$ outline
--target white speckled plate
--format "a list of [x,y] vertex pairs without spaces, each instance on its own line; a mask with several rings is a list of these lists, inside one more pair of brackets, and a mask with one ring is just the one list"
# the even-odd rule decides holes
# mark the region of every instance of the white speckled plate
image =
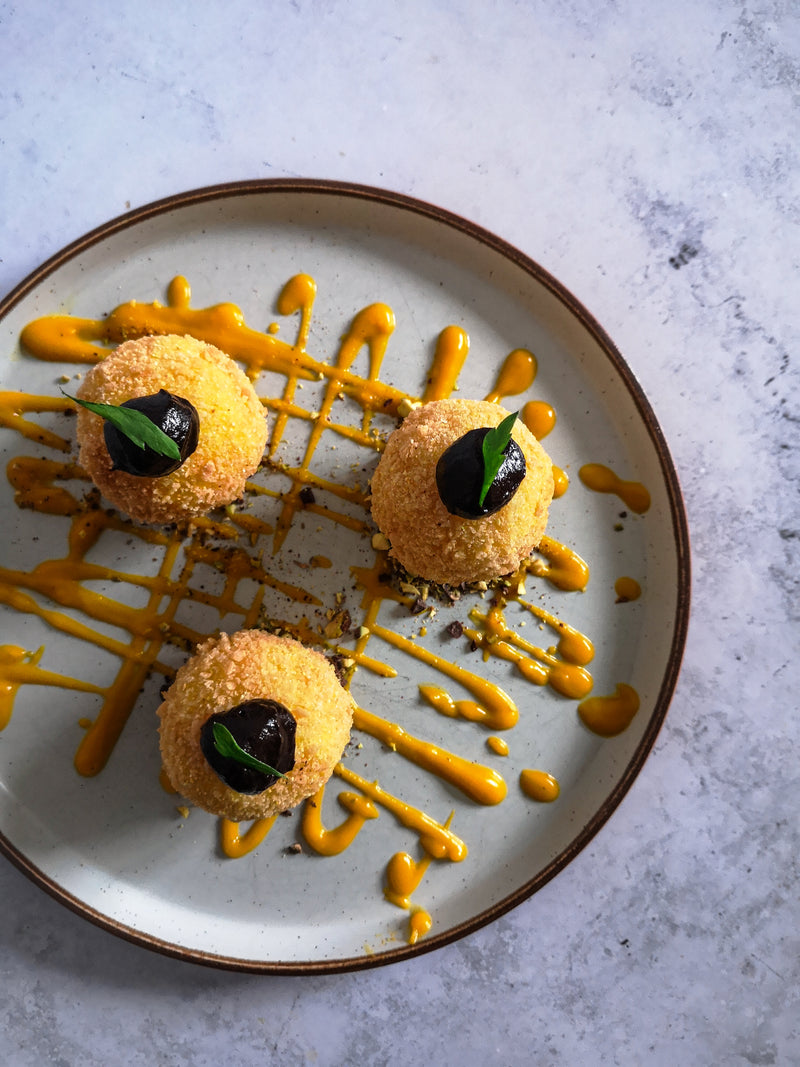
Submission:
[[[399,672],[388,680],[359,668],[351,688],[360,705],[449,750],[497,769],[508,784],[508,797],[499,806],[483,807],[369,738],[356,736],[344,763],[442,822],[453,812],[452,830],[469,846],[465,861],[432,863],[412,900],[432,916],[431,932],[413,946],[407,943],[408,913],[383,899],[386,863],[399,850],[420,858],[419,841],[386,810],[366,825],[351,847],[335,858],[284,851],[299,838],[299,818],[279,819],[260,848],[240,860],[225,859],[218,847],[218,821],[196,809],[185,819],[160,784],[155,712],[160,677],[148,682],[105,771],[93,778],[80,778],[71,762],[82,733],[79,720],[97,713],[97,696],[60,687],[22,686],[0,740],[0,847],[33,881],[94,923],[141,945],[189,960],[250,971],[306,973],[373,966],[436,948],[485,924],[529,896],[567,865],[610,816],[641,768],[663,721],[678,673],[689,611],[689,538],[675,471],[655,417],[627,365],[589,313],[542,268],[502,241],[446,211],[381,190],[315,181],[265,181],[203,189],[138,209],[85,236],[46,263],[0,304],[2,388],[55,395],[61,378],[81,368],[38,362],[20,351],[19,333],[28,320],[56,312],[97,318],[125,300],[164,301],[168,282],[180,273],[191,283],[193,307],[233,301],[254,329],[279,326],[279,336],[294,342],[297,317],[281,318],[274,306],[285,281],[303,271],[319,285],[307,350],[328,363],[355,313],[373,302],[386,303],[397,315],[380,378],[414,395],[421,392],[439,331],[454,323],[470,334],[470,353],[459,381],[459,397],[484,397],[509,351],[527,347],[539,358],[536,382],[513,403],[539,398],[554,406],[559,421],[544,442],[555,463],[571,475],[570,489],[552,505],[549,534],[577,551],[592,568],[586,593],[564,593],[536,579],[528,597],[586,633],[595,643],[594,692],[608,695],[619,681],[636,687],[642,707],[625,733],[604,740],[583,727],[573,701],[524,681],[512,664],[482,658],[443,633],[449,620],[466,621],[467,602],[439,612],[419,642],[487,675],[511,693],[522,711],[504,758],[490,752],[482,726],[439,715],[418,697],[419,682],[442,682],[429,667],[387,646],[367,649]],[[269,543],[260,545],[273,572],[312,589],[326,609],[341,591],[357,624],[360,601],[349,568],[374,559],[369,538],[321,520],[294,524],[283,552],[273,560]],[[18,605],[0,608],[0,644],[42,651],[40,669],[106,686],[120,662],[93,642],[69,636]],[[18,509],[6,479],[1,486],[6,567],[24,571],[66,551],[67,519]],[[576,472],[586,462],[600,462],[648,487],[653,503],[646,515],[618,517],[624,507],[616,497],[586,490]],[[335,435],[319,453],[320,470],[341,481],[365,480],[375,454],[351,453]],[[552,804],[535,803],[522,793],[517,779],[524,768],[544,769],[559,779],[562,795]],[[140,544],[108,539],[107,561],[129,571],[155,565]],[[0,429],[4,466],[17,454],[62,458],[9,429]],[[188,601],[184,617],[200,630],[235,629],[238,623]],[[638,579],[644,593],[633,603],[617,604],[613,584],[622,574]],[[407,635],[420,629],[418,621],[388,602],[381,619]],[[308,423],[290,426],[278,457],[293,463]],[[325,821],[339,821],[336,778],[326,794]],[[34,416],[46,427],[68,434],[70,423],[57,413]],[[279,501],[261,495],[252,507],[273,521]],[[138,594],[123,582],[106,592],[134,605]],[[315,553],[333,560],[328,570],[298,567]],[[280,619],[290,610],[275,592],[266,609]],[[266,396],[277,384],[266,379],[257,388]],[[58,607],[37,593],[39,608]]]

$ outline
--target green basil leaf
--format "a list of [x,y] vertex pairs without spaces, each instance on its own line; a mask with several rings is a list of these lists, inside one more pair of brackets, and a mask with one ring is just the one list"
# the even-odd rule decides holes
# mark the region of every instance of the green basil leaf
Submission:
[[489,430],[485,436],[482,445],[482,452],[484,464],[484,475],[481,492],[478,503],[479,507],[483,506],[484,501],[502,465],[504,457],[504,451],[510,441],[513,426],[520,412],[514,412],[503,419],[499,425]]
[[154,423],[141,411],[120,406],[86,401],[63,392],[69,399],[107,420],[141,449],[147,447],[157,453],[179,461],[181,457],[178,444]]
[[244,766],[272,776],[285,777],[283,773],[252,756],[241,748],[229,730],[221,722],[213,723],[212,732],[216,750],[223,756],[234,760]]

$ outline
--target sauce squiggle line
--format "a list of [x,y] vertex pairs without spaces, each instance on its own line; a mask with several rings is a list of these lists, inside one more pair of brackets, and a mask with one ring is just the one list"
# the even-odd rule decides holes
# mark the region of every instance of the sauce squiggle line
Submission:
[[[374,456],[384,447],[376,416],[397,416],[400,403],[449,397],[469,353],[469,338],[462,328],[447,325],[438,337],[422,397],[415,397],[379,378],[395,316],[385,304],[373,304],[354,315],[332,361],[317,360],[306,350],[317,285],[309,275],[297,274],[284,285],[276,302],[279,314],[298,318],[294,344],[248,327],[240,309],[230,302],[193,309],[189,283],[179,275],[168,286],[167,304],[128,301],[100,320],[54,315],[30,322],[20,338],[30,354],[42,360],[88,364],[102,359],[111,345],[149,334],[187,333],[215,344],[240,362],[255,383],[265,371],[284,376],[282,395],[261,398],[272,414],[267,465],[288,479],[289,489],[279,493],[255,480],[247,484],[250,502],[265,501],[276,513],[274,521],[235,506],[172,531],[140,527],[102,507],[80,466],[63,458],[15,456],[6,469],[18,506],[65,520],[65,555],[38,563],[29,571],[0,568],[0,602],[100,649],[122,662],[107,687],[51,673],[39,666],[44,650],[30,653],[14,645],[0,647],[0,728],[8,724],[20,685],[52,685],[88,692],[102,703],[74,758],[80,774],[95,775],[107,761],[148,674],[155,670],[170,678],[174,669],[160,658],[165,645],[191,647],[206,637],[178,614],[182,603],[195,602],[249,626],[275,622],[274,606],[265,597],[320,609],[318,596],[265,565],[257,542],[271,536],[273,555],[281,549],[295,523],[307,514],[360,535],[369,530],[367,493],[359,487],[320,476],[312,467],[321,442],[331,433]],[[585,588],[589,566],[571,549],[545,537],[536,554],[487,613],[472,612],[477,629],[467,634],[484,653],[514,660],[526,678],[579,700],[592,686],[586,667],[593,655],[589,639],[520,597],[527,572],[567,592]],[[382,807],[419,838],[422,860],[400,852],[388,863],[387,898],[409,909],[409,942],[430,930],[431,915],[410,902],[432,858],[459,863],[466,855],[466,844],[444,825],[340,763],[334,772],[355,790],[338,794],[347,818],[331,830],[321,823],[322,792],[305,806],[301,823],[308,846],[326,856],[341,852]],[[349,660],[387,679],[398,675],[395,666],[366,653],[373,638],[465,689],[475,699],[455,700],[440,685],[420,685],[421,696],[445,715],[457,715],[493,729],[507,730],[518,721],[517,705],[498,685],[404,636],[380,620],[385,601],[409,602],[386,582],[386,558],[377,551],[373,567],[352,569],[363,592],[363,623]],[[460,790],[473,802],[495,806],[506,796],[506,784],[498,773],[423,740],[364,709],[357,710],[355,726]],[[0,425],[63,457],[71,448],[70,439],[28,417],[68,415],[73,405],[65,398],[5,392],[0,393]],[[88,557],[101,538],[122,535],[151,550],[156,573],[140,574],[96,564]],[[634,691],[622,684],[612,697],[590,697],[580,704],[582,721],[602,736],[610,736],[631,713]],[[517,348],[505,360],[486,398],[495,402],[530,389],[538,371],[534,354]],[[502,610],[511,598],[559,636],[553,649],[538,649],[509,626]],[[226,855],[240,857],[252,851],[267,836],[273,820],[256,820],[246,832],[223,819],[220,838]],[[531,400],[522,406],[522,418],[538,438],[555,426],[555,411],[543,401]],[[306,446],[293,467],[279,461],[279,449],[292,422],[306,424]],[[147,596],[145,605],[136,609],[86,586],[97,581],[138,588]],[[280,623],[309,643],[325,644],[324,634],[305,620]],[[298,403],[299,389],[307,382],[322,384],[316,411]],[[200,577],[206,568],[224,575],[222,591],[209,591]],[[362,411],[355,424],[338,414],[348,398]],[[567,491],[567,474],[555,467],[556,497]],[[92,627],[91,622],[114,629],[128,639]],[[324,495],[323,501],[308,499],[307,488]],[[355,371],[363,351],[367,372]],[[496,737],[493,752],[508,752]]]

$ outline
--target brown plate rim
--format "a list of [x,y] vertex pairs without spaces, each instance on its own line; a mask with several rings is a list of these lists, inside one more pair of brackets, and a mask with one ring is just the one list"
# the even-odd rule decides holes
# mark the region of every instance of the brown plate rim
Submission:
[[489,924],[527,900],[567,866],[586,847],[613,814],[639,774],[663,725],[678,679],[688,631],[691,590],[691,569],[688,521],[678,476],[666,440],[647,396],[610,336],[574,295],[547,270],[510,243],[456,213],[410,196],[369,185],[315,178],[251,179],[206,186],[161,198],[113,218],[66,245],[29,274],[0,303],[0,321],[32,290],[64,263],[116,233],[167,212],[215,200],[253,194],[307,194],[354,198],[404,210],[450,227],[499,253],[551,292],[593,337],[629,391],[656,451],[668,497],[677,557],[677,601],[670,653],[655,705],[642,739],[612,792],[572,841],[545,869],[498,903],[450,929],[405,946],[370,955],[333,960],[289,961],[256,961],[231,958],[173,944],[108,918],[63,888],[30,861],[0,831],[0,850],[20,871],[61,904],[101,928],[129,942],[167,956],[202,965],[248,973],[297,976],[341,973],[372,968],[418,957],[452,943]]

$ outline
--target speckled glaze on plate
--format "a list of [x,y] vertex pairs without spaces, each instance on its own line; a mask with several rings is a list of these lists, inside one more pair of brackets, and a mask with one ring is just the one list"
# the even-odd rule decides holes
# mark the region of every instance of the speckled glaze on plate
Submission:
[[[164,301],[167,283],[178,273],[189,279],[195,308],[229,300],[241,307],[249,325],[263,331],[272,322],[292,341],[296,325],[273,310],[282,285],[295,273],[308,273],[319,285],[307,348],[318,360],[333,360],[342,333],[360,309],[379,300],[393,308],[398,323],[388,343],[381,379],[419,395],[439,331],[452,322],[470,334],[470,350],[456,396],[486,396],[507,353],[522,346],[536,353],[540,372],[519,402],[539,398],[553,405],[559,421],[544,442],[554,462],[571,475],[570,490],[552,505],[549,533],[588,560],[592,576],[585,594],[565,594],[542,583],[539,602],[591,637],[597,650],[591,668],[597,693],[608,693],[622,680],[640,693],[641,708],[626,732],[606,740],[584,729],[575,702],[520,680],[512,666],[491,660],[481,667],[520,704],[520,721],[508,734],[509,756],[492,756],[481,726],[438,715],[418,698],[418,684],[433,679],[417,660],[383,649],[399,675],[388,680],[358,669],[351,688],[359,704],[460,755],[493,766],[508,782],[508,798],[496,808],[478,805],[367,737],[345,763],[443,821],[454,811],[453,828],[470,848],[463,863],[433,863],[413,899],[433,916],[432,931],[412,946],[405,941],[409,914],[383,899],[385,865],[397,850],[418,855],[416,840],[385,810],[337,857],[285,853],[299,835],[297,818],[279,820],[262,846],[241,860],[228,860],[219,851],[217,820],[197,810],[184,819],[160,786],[155,717],[159,678],[146,687],[106,769],[95,778],[81,778],[72,766],[82,718],[95,710],[91,694],[31,686],[20,689],[10,722],[0,736],[0,849],[54,898],[106,929],[143,946],[191,961],[254,972],[307,974],[376,966],[439,947],[484,925],[528,897],[566,866],[607,820],[638,774],[663,722],[679,671],[689,613],[689,547],[685,515],[674,467],[654,414],[630,370],[606,334],[581,304],[542,268],[499,238],[443,210],[384,190],[311,180],[242,182],[178,195],[131,212],[86,235],[46,262],[0,304],[2,389],[55,395],[60,376],[77,368],[36,362],[20,352],[19,331],[31,319],[56,312],[97,318],[125,300]],[[103,683],[113,665],[95,646],[55,631],[34,615],[2,608],[0,643],[44,650],[41,665],[51,671]],[[374,558],[368,537],[328,529],[294,524],[284,558],[324,551],[334,565],[315,572],[315,591],[325,605],[342,589],[356,618],[358,601],[349,568]],[[63,550],[63,520],[17,509],[7,483],[2,484],[6,567],[25,569]],[[620,500],[585,489],[576,473],[585,462],[600,462],[647,486],[653,501],[648,512],[619,524]],[[533,803],[518,787],[519,772],[534,766],[558,778],[562,795],[552,804]],[[47,454],[6,429],[0,433],[4,467],[14,454]],[[644,593],[634,604],[615,604],[614,580],[623,574],[637,578]],[[443,608],[428,638],[432,647],[455,655],[442,631],[451,617]],[[198,628],[232,627],[188,602]],[[342,457],[325,453],[330,476],[353,478]],[[290,456],[302,430],[290,428],[281,450]],[[389,622],[407,633],[410,619],[396,615]],[[335,788],[325,802],[336,821]]]

